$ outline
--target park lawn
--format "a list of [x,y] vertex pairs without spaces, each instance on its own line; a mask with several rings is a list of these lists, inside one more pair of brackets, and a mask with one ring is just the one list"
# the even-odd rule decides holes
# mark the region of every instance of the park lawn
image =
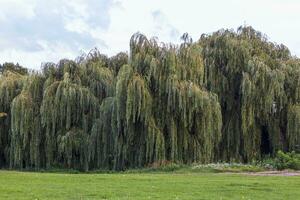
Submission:
[[268,176],[256,176],[232,174],[220,173],[124,173],[102,174],[80,174],[58,173],[38,173],[28,172],[0,171],[0,199],[28,199],[32,200],[37,199],[117,199],[184,199],[188,200],[197,199],[219,199],[217,200],[250,199],[255,200],[259,199],[286,200],[290,199],[295,200],[300,199],[300,177]]

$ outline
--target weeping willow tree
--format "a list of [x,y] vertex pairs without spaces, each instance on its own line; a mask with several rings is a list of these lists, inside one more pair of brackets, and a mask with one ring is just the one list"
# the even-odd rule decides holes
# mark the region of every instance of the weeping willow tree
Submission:
[[111,97],[107,97],[102,103],[100,109],[100,114],[99,118],[95,120],[92,128],[91,133],[89,140],[89,159],[90,165],[94,168],[113,169],[114,156],[115,148],[115,140],[116,136],[115,135],[116,132],[115,127],[116,121],[114,121],[115,117],[114,116],[116,107],[115,98]]
[[9,158],[10,138],[11,130],[11,123],[10,125],[11,117],[10,112],[11,104],[13,100],[20,92],[23,86],[23,76],[17,73],[9,71],[4,71],[4,73],[0,75],[0,167],[7,167],[9,163],[10,159]]
[[[157,163],[163,159],[164,149],[162,149],[160,145],[164,145],[162,134],[158,131],[154,132],[153,129],[157,129],[153,121],[152,110],[152,98],[147,85],[143,77],[133,71],[132,67],[129,65],[125,65],[120,69],[118,76],[118,81],[116,87],[116,115],[117,119],[116,150],[116,155],[114,168],[117,169],[125,167],[140,167],[145,166],[147,157],[146,152],[148,146],[148,151],[160,151],[154,159]],[[146,137],[155,137],[155,141],[148,141]],[[157,149],[149,148],[154,146],[154,144]],[[150,133],[153,136],[149,136]],[[153,144],[148,144],[150,142]]]
[[99,167],[118,170],[127,168],[140,167],[152,164],[158,164],[166,160],[188,163],[195,162],[210,162],[217,159],[216,155],[221,136],[221,111],[217,96],[203,88],[204,66],[200,52],[201,48],[187,41],[179,47],[165,44],[161,45],[154,39],[149,40],[141,34],[135,34],[130,41],[130,62],[119,69],[116,79],[115,96],[103,101],[100,111],[100,118],[95,122],[90,139],[91,157],[89,161]]
[[109,58],[95,49],[73,61],[64,59],[56,63],[43,63],[41,72],[29,72],[18,65],[6,64],[0,71],[0,167],[8,167],[20,169],[27,168],[35,169],[57,167],[85,170],[99,169],[118,170],[162,164],[167,161],[189,164],[195,162],[205,163],[234,160],[247,162],[268,155],[272,155],[278,150],[290,151],[299,149],[300,135],[300,59],[291,56],[287,47],[269,42],[265,36],[251,27],[240,27],[237,31],[221,30],[209,35],[202,35],[196,43],[185,33],[181,38],[183,42],[179,45],[160,43],[155,39],[150,39],[139,33],[133,35],[130,41],[130,53],[121,53]]
[[[287,112],[289,105],[299,102],[298,97],[293,97],[295,95],[291,91],[296,92],[296,96],[299,89],[299,67],[295,67],[291,70],[291,63],[299,63],[295,59],[291,57],[287,48],[282,45],[278,45],[268,42],[265,36],[255,30],[251,27],[240,27],[237,32],[222,30],[208,36],[203,35],[198,43],[204,48],[203,55],[205,59],[205,84],[208,90],[215,92],[219,96],[222,109],[223,123],[222,131],[223,135],[222,141],[220,149],[222,149],[220,157],[227,160],[235,159],[249,161],[253,159],[257,159],[266,154],[272,154],[279,149],[283,149],[288,150],[286,138],[287,136]],[[297,78],[291,80],[290,71],[294,73],[292,76]]]
[[[41,107],[41,122],[42,126],[45,130],[45,142],[46,162],[48,167],[59,162],[57,160],[58,154],[57,150],[58,144],[57,140],[69,132],[73,128],[78,128],[82,129],[84,133],[89,133],[92,125],[93,119],[97,118],[99,111],[99,101],[91,91],[81,85],[81,81],[79,75],[79,68],[74,62],[65,62],[63,66],[65,72],[62,80],[55,81],[45,89],[45,90]],[[65,140],[72,139],[77,137],[66,137]],[[83,154],[85,152],[79,152]]]
[[12,128],[10,137],[11,141],[10,154],[10,167],[15,168],[21,168],[25,167],[34,168],[40,168],[42,160],[41,149],[42,141],[46,138],[43,138],[41,130],[40,109],[44,79],[41,75],[33,75],[26,78],[22,92],[16,97],[14,99],[11,105],[11,128]]
[[287,145],[289,150],[300,150],[300,95],[300,61],[298,60],[294,60],[290,61],[290,60],[285,63],[284,67],[287,69],[285,73],[286,75],[285,88],[286,86],[286,93],[289,103],[288,107],[287,108],[287,135],[288,143]]
[[[119,133],[119,141],[123,150],[117,150],[117,161],[117,166],[126,166],[126,162],[129,162],[129,167],[136,166],[141,166],[155,162],[159,162],[165,159],[177,162],[208,162],[213,160],[218,146],[221,133],[221,128],[222,120],[217,96],[207,91],[201,87],[203,80],[203,61],[200,54],[198,46],[186,43],[179,47],[168,45],[159,46],[157,42],[153,39],[149,40],[141,34],[137,34],[132,37],[130,44],[131,48],[131,55],[130,65],[124,66],[119,72],[117,79],[116,91],[117,105],[117,117]],[[133,144],[132,148],[129,144]]]
[[[280,142],[282,141],[279,122],[280,116],[286,102],[286,96],[284,90],[284,73],[278,70],[271,70],[267,65],[260,61],[255,60],[253,61],[249,61],[250,68],[256,68],[255,71],[250,72],[246,72],[243,74],[241,91],[242,96],[241,105],[241,118],[242,122],[241,126],[244,143],[243,147],[247,153],[243,156],[247,159],[255,158],[263,153],[274,153],[275,150],[282,149],[283,144]],[[269,139],[269,143],[262,143]]]

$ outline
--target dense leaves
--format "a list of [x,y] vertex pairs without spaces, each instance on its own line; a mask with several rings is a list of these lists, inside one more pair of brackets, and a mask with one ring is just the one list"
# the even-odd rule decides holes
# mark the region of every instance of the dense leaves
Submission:
[[210,35],[203,35],[196,43],[186,34],[182,35],[182,45],[161,44],[155,39],[148,39],[143,35],[138,33],[133,35],[130,41],[130,54],[121,53],[109,58],[95,49],[73,61],[64,59],[57,64],[44,63],[40,72],[29,72],[18,65],[8,64],[1,66],[0,83],[0,167],[23,168],[48,168],[55,167],[74,168],[83,170],[96,169],[109,169],[120,170],[151,165],[158,165],[167,161],[189,164],[195,162],[205,163],[236,160],[247,162],[268,155],[274,155],[277,150],[295,150],[299,147],[300,137],[300,60],[291,56],[289,50],[284,46],[268,42],[265,36],[251,27],[240,27],[237,32],[226,30],[221,30]]

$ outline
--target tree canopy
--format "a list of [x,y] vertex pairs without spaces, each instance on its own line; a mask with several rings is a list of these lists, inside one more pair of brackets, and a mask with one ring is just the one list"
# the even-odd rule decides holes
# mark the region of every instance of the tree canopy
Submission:
[[236,161],[247,162],[259,159],[266,155],[273,155],[277,150],[292,151],[300,144],[300,59],[292,56],[287,47],[270,42],[263,34],[247,26],[241,26],[237,31],[229,30],[220,30],[209,35],[203,35],[194,43],[188,34],[184,34],[180,45],[160,43],[155,39],[149,39],[137,32],[130,38],[130,52],[107,57],[94,48],[89,54],[81,56],[74,60],[63,59],[57,63],[43,63],[41,71],[30,71],[20,66],[7,63],[1,66],[0,81],[0,167],[7,167],[19,169],[28,168],[34,169],[55,167],[85,170],[99,169],[122,170],[130,168],[143,167],[168,161],[188,164],[196,162],[205,163],[220,161]]

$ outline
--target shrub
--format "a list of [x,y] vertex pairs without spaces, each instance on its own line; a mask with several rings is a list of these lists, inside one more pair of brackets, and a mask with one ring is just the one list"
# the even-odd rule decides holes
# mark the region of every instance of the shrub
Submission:
[[277,169],[279,170],[288,169],[300,170],[300,154],[295,153],[294,151],[289,153],[285,153],[281,151],[278,151],[276,156],[274,160],[273,166]]

